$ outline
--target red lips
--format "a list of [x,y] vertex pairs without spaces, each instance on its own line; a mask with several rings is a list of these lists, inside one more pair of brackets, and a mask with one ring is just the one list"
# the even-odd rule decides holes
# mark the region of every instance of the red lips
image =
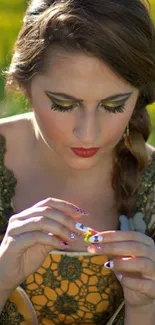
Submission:
[[78,156],[84,158],[92,157],[93,156],[98,152],[100,148],[88,148],[90,149],[82,148],[71,148],[74,153]]

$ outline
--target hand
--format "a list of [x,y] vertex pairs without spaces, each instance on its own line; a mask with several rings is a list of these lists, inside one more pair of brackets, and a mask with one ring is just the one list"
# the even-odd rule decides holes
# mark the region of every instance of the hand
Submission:
[[0,291],[9,291],[11,292],[27,278],[27,277],[38,269],[44,261],[48,253],[54,249],[63,250],[69,249],[71,242],[77,239],[79,232],[85,232],[88,228],[83,225],[80,228],[80,223],[76,222],[74,218],[87,214],[76,206],[68,202],[52,198],[50,198],[36,204],[30,208],[22,212],[11,217],[9,221],[8,227],[0,248]]
[[94,244],[88,247],[88,251],[94,253],[103,254],[109,257],[109,261],[105,263],[104,267],[112,269],[120,281],[123,288],[125,301],[127,306],[141,307],[142,306],[152,304],[155,300],[155,248],[154,241],[149,237],[145,235],[138,232],[130,231],[108,231],[96,234],[90,237],[88,241]]

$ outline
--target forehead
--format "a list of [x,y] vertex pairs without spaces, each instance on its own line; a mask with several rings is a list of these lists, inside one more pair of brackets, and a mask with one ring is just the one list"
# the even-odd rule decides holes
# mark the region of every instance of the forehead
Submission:
[[82,98],[85,100],[97,100],[115,93],[134,91],[133,86],[128,83],[118,75],[106,64],[98,58],[82,53],[71,53],[63,51],[50,51],[47,56],[45,63],[45,72],[41,75],[49,90],[69,93],[69,94],[73,95],[78,98]]

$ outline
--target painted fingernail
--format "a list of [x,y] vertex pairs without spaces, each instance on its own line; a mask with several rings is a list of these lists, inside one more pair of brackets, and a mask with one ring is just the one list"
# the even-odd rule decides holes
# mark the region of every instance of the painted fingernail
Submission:
[[81,214],[85,215],[89,215],[90,214],[86,211],[79,208],[76,208],[76,211]]
[[104,267],[108,269],[112,269],[114,267],[114,263],[111,259],[109,262],[108,260],[105,264],[104,262]]
[[103,237],[101,235],[97,234],[95,235],[94,235],[89,238],[89,242],[94,243],[98,243],[103,241]]
[[72,240],[78,240],[79,239],[78,235],[73,232],[69,233],[69,238]]
[[64,248],[69,248],[70,247],[68,243],[66,242],[62,242],[61,241],[60,246]]
[[101,246],[97,245],[94,245],[90,246],[87,248],[88,252],[95,254],[97,254],[100,253],[98,254],[102,253],[103,249]]
[[122,281],[123,275],[121,274],[117,274],[116,276],[119,281]]
[[83,233],[85,233],[89,231],[89,228],[83,224],[77,222],[75,226],[75,229]]
[[99,245],[94,246],[96,247],[96,251],[98,252],[102,252],[103,251],[103,247],[102,247]]

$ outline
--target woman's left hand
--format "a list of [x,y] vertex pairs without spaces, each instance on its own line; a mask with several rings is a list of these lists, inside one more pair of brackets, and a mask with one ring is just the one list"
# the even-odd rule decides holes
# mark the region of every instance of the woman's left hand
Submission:
[[152,304],[155,300],[155,245],[153,240],[149,237],[139,232],[131,231],[104,231],[106,232],[99,233],[89,237],[89,243],[92,244],[88,247],[88,251],[92,253],[106,255],[110,259],[105,263],[104,267],[108,268],[113,270],[117,277],[120,281],[123,288],[126,305],[138,307],[142,307],[144,305]]

